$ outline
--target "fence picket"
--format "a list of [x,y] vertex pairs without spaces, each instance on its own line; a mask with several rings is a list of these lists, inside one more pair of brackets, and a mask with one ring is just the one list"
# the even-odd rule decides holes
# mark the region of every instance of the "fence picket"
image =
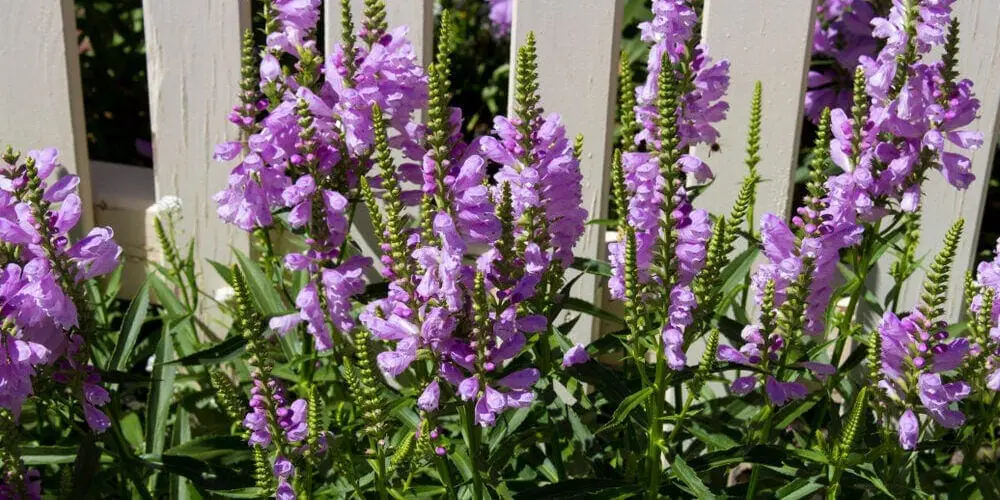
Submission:
[[795,172],[798,162],[799,144],[806,79],[810,57],[816,0],[789,0],[706,0],[703,25],[703,38],[713,59],[729,59],[731,83],[727,98],[730,108],[727,118],[718,128],[721,134],[719,151],[701,155],[714,170],[716,182],[696,203],[714,213],[728,213],[737,195],[744,172],[743,159],[751,99],[756,80],[763,82],[762,108],[763,120],[761,144],[762,161],[758,168],[764,180],[759,186],[755,211],[757,217],[766,212],[787,215],[790,208]]
[[[74,4],[71,0],[3,1],[3,13],[0,23],[0,65],[11,72],[3,81],[4,91],[0,93],[0,115],[3,119],[0,129],[0,146],[10,145],[23,151],[53,146],[59,149],[61,162],[69,172],[79,175],[81,199],[91,201],[91,178],[88,161]],[[81,222],[83,229],[93,226],[93,205],[85,202]]]
[[[980,116],[971,126],[984,134],[984,145],[971,155],[972,168],[976,176],[975,182],[965,191],[959,191],[949,185],[939,173],[932,172],[924,188],[921,237],[916,256],[925,256],[924,264],[940,249],[945,232],[957,218],[964,217],[966,222],[950,282],[948,300],[944,307],[949,313],[949,320],[956,321],[961,314],[962,294],[965,269],[970,269],[975,259],[979,233],[984,215],[988,187],[993,159],[1000,134],[1000,76],[1000,3],[961,0],[955,4],[955,14],[961,24],[958,69],[960,78],[969,78],[975,83],[974,90],[981,101]],[[914,304],[920,288],[924,272],[919,272],[908,281],[899,304],[905,308]]]
[[182,0],[143,0],[154,158],[155,196],[175,195],[183,199],[182,219],[178,225],[182,240],[194,237],[196,247],[196,261],[204,272],[203,287],[209,294],[226,283],[207,267],[206,258],[229,264],[233,254],[231,247],[246,251],[250,241],[244,233],[220,220],[212,196],[226,185],[229,168],[212,160],[215,144],[238,138],[238,130],[226,120],[235,102],[239,89],[242,33],[250,24],[250,0],[226,1]]
[[[608,205],[611,142],[614,131],[620,37],[624,0],[579,0],[570,10],[562,0],[515,0],[513,19],[511,61],[516,59],[516,49],[531,30],[536,34],[539,65],[541,101],[547,112],[560,112],[570,137],[583,134],[585,141],[581,163],[584,203],[592,218],[605,218]],[[576,248],[578,256],[589,258],[604,258],[606,251],[604,227],[590,224]],[[574,295],[592,303],[599,303],[603,297],[603,286],[592,276],[586,276],[579,281]],[[574,341],[586,343],[596,337],[597,322],[584,316],[571,334]],[[511,89],[515,74],[511,71]]]

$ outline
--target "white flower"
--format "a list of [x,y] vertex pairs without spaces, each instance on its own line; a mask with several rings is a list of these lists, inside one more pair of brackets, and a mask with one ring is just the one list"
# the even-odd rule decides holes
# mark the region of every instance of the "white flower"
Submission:
[[182,201],[178,196],[167,195],[160,198],[155,205],[156,212],[168,217],[180,214],[182,207]]
[[228,306],[232,306],[235,300],[236,296],[235,290],[229,286],[225,286],[214,290],[213,296],[215,300],[223,305]]

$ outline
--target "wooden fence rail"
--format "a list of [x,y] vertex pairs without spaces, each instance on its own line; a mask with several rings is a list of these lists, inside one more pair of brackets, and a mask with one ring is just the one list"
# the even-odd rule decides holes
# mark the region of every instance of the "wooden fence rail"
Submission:
[[[155,200],[167,194],[181,197],[184,208],[180,228],[197,241],[197,257],[227,263],[230,247],[247,248],[248,238],[218,220],[211,195],[224,186],[228,168],[211,160],[213,145],[237,133],[225,120],[237,94],[241,33],[249,24],[249,0],[147,0],[143,1],[155,167],[148,169],[88,161],[73,0],[0,0],[0,66],[8,70],[0,97],[0,141],[26,148],[58,146],[67,169],[80,175],[82,195],[89,202],[83,224],[113,225],[127,252],[126,292],[145,276],[144,262],[157,252],[148,227]],[[755,212],[789,213],[795,171],[816,0],[706,0],[702,35],[713,57],[731,60],[730,118],[720,126],[722,148],[707,159],[720,179],[700,203],[714,211],[728,211],[742,175],[742,153],[752,84],[759,79],[764,88],[762,172],[765,179]],[[595,218],[605,216],[608,191],[608,166],[613,133],[617,62],[624,0],[514,0],[512,44],[516,47],[530,30],[538,37],[542,102],[547,111],[560,111],[571,134],[583,133],[586,140],[582,165],[586,206]],[[1000,114],[1000,1],[959,0],[955,7],[962,23],[960,68],[962,75],[973,79],[983,106],[974,127],[985,134],[985,146],[972,156],[977,183],[963,193],[947,187],[935,175],[926,189],[921,250],[924,254],[939,245],[943,233],[957,216],[967,218],[967,235],[960,248],[961,265],[974,260],[975,236],[981,224]],[[405,24],[424,63],[430,59],[433,40],[434,0],[391,0],[388,17],[392,25]],[[591,225],[577,250],[582,257],[603,258],[606,235]],[[328,47],[340,37],[339,1],[327,1],[325,33]],[[583,280],[574,294],[588,301],[600,298],[600,282]],[[581,324],[573,335],[581,341],[596,334],[595,324]],[[207,291],[223,284],[210,272],[204,272]],[[959,290],[963,276],[955,272],[952,291]],[[352,0],[356,17],[361,14],[361,0]]]

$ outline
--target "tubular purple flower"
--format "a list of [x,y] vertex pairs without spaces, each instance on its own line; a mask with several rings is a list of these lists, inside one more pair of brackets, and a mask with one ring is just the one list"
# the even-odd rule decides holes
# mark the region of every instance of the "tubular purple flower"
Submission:
[[912,410],[907,409],[899,419],[898,428],[899,441],[901,448],[908,451],[915,449],[919,436],[919,420]]
[[590,357],[587,352],[586,347],[582,344],[577,344],[565,352],[562,362],[562,367],[567,368],[572,366],[590,361]]
[[513,0],[489,0],[489,18],[493,26],[493,32],[498,38],[508,36],[511,30],[513,11]]
[[[654,15],[653,20],[639,24],[642,40],[651,44],[647,66],[648,76],[644,85],[636,89],[636,116],[644,128],[636,138],[637,144],[641,141],[653,144],[658,148],[659,136],[656,125],[657,113],[655,104],[657,96],[657,79],[660,72],[664,54],[668,55],[672,64],[678,64],[686,54],[697,18],[697,14],[687,0],[654,0],[652,8]],[[729,61],[712,62],[705,46],[697,46],[691,57],[691,69],[693,73],[693,87],[681,97],[681,105],[678,111],[678,125],[681,141],[681,147],[699,144],[715,144],[719,135],[713,124],[725,119],[729,105],[722,100],[729,86]]]
[[813,31],[812,58],[830,59],[829,64],[816,66],[808,73],[805,114],[814,123],[818,123],[824,109],[850,109],[852,105],[853,75],[861,56],[874,57],[877,49],[876,39],[872,35],[871,21],[876,16],[872,6],[867,0],[823,0],[817,7],[817,14]]

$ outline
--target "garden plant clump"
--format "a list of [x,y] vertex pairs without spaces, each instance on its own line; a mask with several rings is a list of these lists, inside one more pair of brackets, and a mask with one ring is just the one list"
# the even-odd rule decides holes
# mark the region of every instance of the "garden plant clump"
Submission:
[[[975,183],[968,154],[984,141],[970,126],[980,110],[972,83],[956,72],[959,25],[949,0],[825,0],[818,8],[814,50],[831,62],[810,75],[805,115],[817,125],[803,198],[791,215],[754,213],[765,127],[760,84],[753,95],[740,194],[727,214],[697,208],[716,175],[694,148],[714,145],[728,110],[729,61],[714,59],[697,34],[702,1],[653,0],[650,20],[638,26],[648,49],[645,80],[636,88],[631,66],[622,64],[619,116],[621,131],[610,169],[614,220],[594,220],[584,207],[580,166],[584,137],[570,137],[559,114],[543,108],[534,34],[519,40],[512,62],[511,112],[495,118],[488,133],[472,137],[462,109],[453,106],[452,59],[460,41],[453,12],[441,11],[434,59],[422,68],[404,27],[388,26],[384,0],[365,0],[361,14],[341,0],[343,38],[328,55],[316,44],[321,0],[268,0],[263,5],[264,46],[245,34],[241,91],[229,117],[240,139],[218,145],[214,157],[232,172],[214,199],[219,217],[248,234],[251,251],[233,250],[233,265],[194,261],[193,244],[174,237],[178,200],[164,200],[154,226],[162,255],[128,307],[116,308],[122,251],[109,228],[76,229],[82,211],[76,176],[60,175],[55,150],[4,153],[0,167],[0,464],[0,498],[405,498],[916,497],[995,498],[1000,496],[1000,256],[969,271],[959,298],[948,288],[965,223],[957,219],[934,256],[917,256],[923,183],[938,174],[957,190]],[[574,255],[589,222],[615,231],[606,262]],[[574,297],[577,282],[586,274],[598,276],[624,313]],[[571,341],[570,332],[591,316],[615,326],[588,344]],[[509,37],[511,1],[489,0],[493,35]],[[200,288],[203,273],[218,273],[230,286],[210,294]],[[868,285],[881,268],[895,286],[881,296]],[[915,302],[902,292],[909,281],[923,287]]]

